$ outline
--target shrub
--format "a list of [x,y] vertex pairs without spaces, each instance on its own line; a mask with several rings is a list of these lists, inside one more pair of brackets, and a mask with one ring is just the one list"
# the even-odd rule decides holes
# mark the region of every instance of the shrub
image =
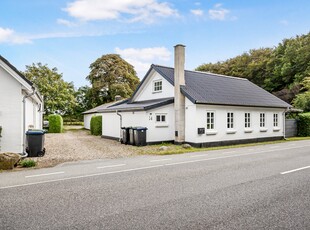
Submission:
[[310,136],[310,113],[302,113],[304,114],[300,114],[298,118],[298,136]]
[[35,167],[36,166],[36,162],[34,160],[28,159],[27,159],[20,161],[20,163],[19,164],[23,167]]
[[102,134],[102,116],[100,115],[98,116],[94,116],[91,118],[90,125],[91,134],[94,135],[98,136]]
[[49,132],[52,133],[61,133],[63,130],[63,120],[61,116],[59,115],[49,115],[48,119],[49,121]]

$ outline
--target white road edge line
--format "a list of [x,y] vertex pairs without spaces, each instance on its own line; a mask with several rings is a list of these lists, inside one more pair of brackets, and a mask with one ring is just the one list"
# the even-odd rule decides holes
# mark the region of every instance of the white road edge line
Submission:
[[163,159],[151,160],[149,161],[151,162],[155,162],[164,161],[168,161],[173,159],[171,158],[167,158]]
[[101,169],[108,168],[119,167],[127,165],[125,164],[118,164],[116,165],[110,165],[97,167],[97,169]]
[[36,177],[47,176],[59,174],[63,174],[65,172],[53,172],[53,173],[39,174],[33,175],[25,176],[25,178],[29,178]]
[[310,168],[310,166],[308,166],[304,167],[295,169],[289,171],[281,172],[281,176],[282,175],[294,172],[306,169]]
[[202,157],[207,156],[207,152],[206,154],[194,155],[188,156],[192,158],[198,157]]
[[117,171],[108,172],[92,174],[79,176],[71,177],[66,178],[49,180],[37,182],[28,183],[16,185],[1,187],[0,186],[0,190],[11,188],[14,188],[28,186],[32,185],[43,184],[47,183],[63,181],[75,179],[85,178],[97,176],[113,174],[122,173],[126,172],[142,170],[147,169],[161,167],[165,166],[163,165],[153,165],[155,166],[150,166],[137,168],[121,170]]

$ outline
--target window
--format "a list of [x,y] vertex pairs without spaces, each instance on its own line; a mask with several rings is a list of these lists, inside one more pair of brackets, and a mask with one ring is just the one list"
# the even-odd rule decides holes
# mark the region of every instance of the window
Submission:
[[273,125],[274,127],[278,127],[278,114],[276,113],[274,114],[273,115]]
[[227,115],[227,128],[229,129],[233,129],[234,127],[234,114],[232,112],[228,112]]
[[158,81],[154,81],[153,84],[153,92],[161,92],[162,90],[162,80],[156,80]]
[[166,123],[166,114],[156,114],[156,123]]
[[250,113],[245,113],[245,128],[250,128],[251,126],[251,120]]
[[214,123],[215,113],[213,112],[209,112],[208,110],[207,115],[207,130],[213,130],[214,128]]
[[265,127],[265,113],[260,113],[260,127]]

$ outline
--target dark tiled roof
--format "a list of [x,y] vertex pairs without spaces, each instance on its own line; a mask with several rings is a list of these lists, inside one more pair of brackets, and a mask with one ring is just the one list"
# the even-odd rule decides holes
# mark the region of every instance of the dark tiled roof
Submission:
[[[254,84],[246,79],[214,74],[205,72],[189,71],[185,70],[185,86],[181,86],[181,92],[194,103],[224,105],[252,106],[259,107],[273,107],[284,108],[291,107],[290,105],[263,89]],[[169,82],[174,86],[174,70],[173,68],[156,65],[151,66]]]
[[107,112],[120,111],[118,112],[125,111],[140,111],[153,109],[159,107],[170,104],[174,102],[174,98],[163,98],[161,99],[148,100],[142,101],[132,102],[126,101],[123,103],[117,105],[113,105],[103,109],[98,110],[98,112]]
[[0,60],[1,60],[7,65],[18,75],[31,86],[33,86],[33,83],[27,79],[24,75],[17,70],[10,62],[0,55]]

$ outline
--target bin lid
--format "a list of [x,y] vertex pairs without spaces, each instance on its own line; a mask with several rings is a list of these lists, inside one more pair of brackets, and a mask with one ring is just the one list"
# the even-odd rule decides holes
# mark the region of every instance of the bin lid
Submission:
[[134,130],[148,130],[148,128],[146,127],[133,127]]
[[45,133],[45,131],[43,130],[28,130],[26,133],[26,135],[44,135]]

